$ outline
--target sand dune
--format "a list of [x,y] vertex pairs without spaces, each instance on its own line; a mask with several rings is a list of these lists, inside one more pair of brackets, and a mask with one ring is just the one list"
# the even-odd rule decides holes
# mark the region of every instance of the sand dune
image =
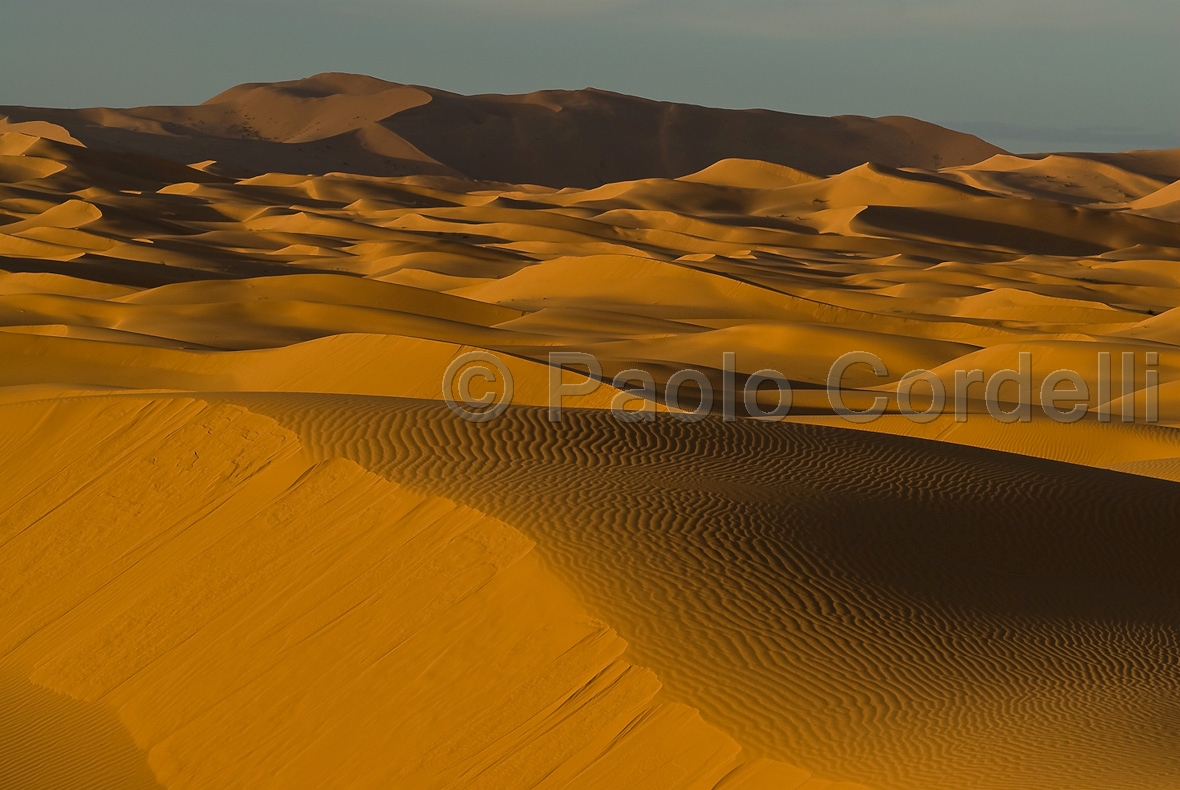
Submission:
[[1043,198],[1082,205],[1107,203],[1112,204],[1136,200],[1156,191],[1165,184],[1162,180],[1120,168],[1112,164],[1082,158],[1056,155],[1034,160],[1015,156],[999,155],[982,162],[956,169],[964,182],[986,190],[994,189],[1023,195],[1032,199]]
[[657,678],[620,657],[626,645],[604,625],[584,615],[573,597],[530,553],[530,543],[515,529],[450,501],[410,493],[342,459],[316,462],[301,452],[295,436],[247,410],[185,399],[91,398],[6,406],[1,448],[10,477],[0,529],[0,560],[7,570],[0,591],[0,666],[64,697],[6,682],[1,688],[27,727],[79,740],[31,754],[28,735],[0,727],[0,754],[17,753],[18,765],[0,770],[8,787],[53,786],[54,752],[65,751],[86,786],[155,786],[123,732],[80,717],[70,698],[120,719],[164,787],[602,787],[804,787],[808,773],[781,763],[742,760],[740,747],[685,706],[661,701]]
[[[593,90],[473,97],[336,73],[294,82],[238,86],[196,107],[65,110],[0,107],[0,626],[0,787],[800,788],[806,790],[1161,789],[1180,787],[1175,529],[1180,510],[1180,160],[1176,151],[1012,156],[978,139],[907,118],[823,118],[667,104]],[[638,367],[652,375],[658,401],[687,366],[717,387],[774,368],[793,385],[793,412],[784,422],[723,421],[720,401],[702,422],[622,423],[610,415],[615,373]],[[1109,354],[1109,388],[1090,386],[1080,422],[1053,421],[1034,386],[1028,423],[993,420],[980,383],[966,389],[962,412],[919,423],[903,413],[897,382],[919,368],[953,392],[959,370],[1012,370],[1027,352],[1034,381],[1066,367],[1095,383]],[[443,406],[443,373],[467,350],[496,354],[515,382],[514,406],[492,423],[464,423]],[[562,424],[544,420],[553,351],[594,353],[604,381],[567,401]],[[844,396],[857,409],[884,397],[883,417],[855,426],[836,415],[824,389],[831,362],[850,351],[874,352],[888,370],[849,369]],[[996,394],[1006,410],[1019,396],[1012,381]]]
[[811,172],[833,173],[870,160],[894,166],[937,167],[977,162],[1001,150],[974,137],[909,118],[815,117],[760,110],[732,111],[646,100],[597,90],[540,92],[521,96],[463,96],[434,89],[397,84],[353,74],[324,74],[299,81],[238,86],[194,107],[64,110],[0,107],[0,113],[20,128],[35,129],[33,123],[51,123],[94,149],[147,152],[179,161],[215,160],[242,172],[284,171],[325,173],[335,170],[385,176],[419,173],[460,175],[490,181],[588,187],[627,179],[684,176],[726,158],[762,159]]
[[[4,467],[12,471],[5,498],[3,665],[62,695],[115,710],[164,786],[239,786],[266,772],[285,786],[321,786],[325,772],[351,786],[401,781],[416,787],[530,786],[526,777],[550,774],[552,786],[706,786],[793,787],[813,773],[883,787],[1170,787],[1180,768],[1156,735],[1174,713],[1164,702],[1180,683],[1168,655],[1177,589],[1172,571],[1180,491],[1167,483],[894,437],[807,426],[672,422],[626,426],[596,410],[573,412],[561,427],[519,407],[488,426],[470,425],[428,402],[345,396],[240,394],[202,401],[129,396],[39,400],[2,406]],[[507,737],[506,709],[533,717],[573,691],[573,682],[588,684],[560,707],[560,718]],[[429,684],[494,673],[497,696],[430,692]],[[415,684],[388,681],[434,662],[443,643],[456,669],[435,668]],[[479,509],[519,526],[543,547],[539,566],[521,533],[483,516]],[[602,726],[628,734],[593,763]],[[582,612],[583,606],[632,636],[629,648]],[[258,729],[299,709],[306,728]],[[378,632],[405,644],[396,663],[384,658]],[[233,714],[247,701],[270,711],[264,719]],[[267,761],[245,760],[265,734]],[[440,584],[476,587],[438,598]],[[39,706],[37,722],[58,715]]]
[[1174,627],[1176,537],[1171,527],[1180,513],[1180,490],[1163,483],[1005,455],[807,426],[657,423],[631,426],[585,411],[554,427],[537,411],[517,411],[488,426],[460,425],[445,409],[409,402],[276,395],[249,397],[243,402],[294,430],[316,454],[347,456],[417,491],[442,491],[522,526],[595,611],[631,635],[635,659],[657,669],[673,697],[700,706],[705,715],[764,757],[791,757],[825,775],[864,780],[878,787],[1171,787],[1180,773],[1174,752],[1162,746],[1156,729],[1175,718],[1169,703],[1180,677],[1168,656]]
[[[859,387],[894,382],[912,367],[945,370],[977,365],[988,373],[1013,366],[1020,351],[1032,352],[1041,371],[1063,359],[1079,371],[1094,371],[1098,353],[1164,351],[1162,373],[1166,382],[1176,281],[1167,257],[1180,240],[1174,223],[1141,213],[1166,202],[1168,188],[1116,166],[1076,157],[997,158],[972,166],[920,172],[867,163],[826,179],[767,163],[728,159],[680,180],[646,179],[589,189],[489,188],[453,178],[273,175],[235,180],[161,166],[154,191],[118,189],[121,157],[106,154],[115,183],[106,188],[97,170],[75,175],[78,148],[10,132],[3,138],[16,159],[46,160],[66,167],[7,187],[0,244],[8,266],[0,302],[5,348],[31,362],[3,373],[8,384],[203,390],[256,389],[440,397],[434,380],[456,348],[477,347],[507,353],[543,383],[547,354],[560,348],[595,352],[610,373],[646,360],[662,380],[679,365],[690,364],[714,377],[723,350],[737,352],[739,372],[778,367],[798,385],[820,385],[833,358],[848,350],[874,350],[891,370],[883,383],[862,369],[849,382]],[[1031,188],[1029,178],[1065,184],[1072,172],[1092,192]],[[45,197],[72,188],[79,177],[98,179],[89,191],[54,202]],[[799,391],[800,412],[822,416],[826,399]],[[986,430],[965,432],[985,447],[1021,445],[985,437]],[[1075,442],[1062,458],[1099,457]],[[1139,453],[1112,459],[1113,464],[1148,460]],[[328,350],[342,364],[311,362]],[[542,403],[544,394],[535,387],[523,403]],[[413,360],[432,359],[429,377]],[[256,354],[220,358],[216,350]],[[605,391],[591,406],[611,402]]]

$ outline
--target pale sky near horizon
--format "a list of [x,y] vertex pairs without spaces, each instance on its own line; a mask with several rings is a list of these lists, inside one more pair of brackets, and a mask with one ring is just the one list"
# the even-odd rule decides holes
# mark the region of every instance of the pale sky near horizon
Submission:
[[1014,151],[1180,148],[1180,0],[742,0],[723,3],[700,0],[0,0],[0,103],[42,106],[123,106],[197,103],[235,84],[297,78],[325,71],[348,71],[465,93],[517,93],[540,89],[595,87],[659,99],[733,108],[759,107],[808,114],[910,115],[975,133]]

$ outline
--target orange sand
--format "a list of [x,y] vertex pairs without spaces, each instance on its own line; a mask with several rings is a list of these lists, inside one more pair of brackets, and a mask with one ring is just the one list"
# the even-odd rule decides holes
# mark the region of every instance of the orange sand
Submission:
[[[239,87],[197,107],[71,110],[0,108],[0,626],[0,788],[764,788],[920,790],[1180,787],[1180,573],[1180,355],[1180,151],[1014,157],[978,139],[910,119],[821,118],[670,105],[596,91],[467,97],[346,74]],[[738,376],[776,367],[793,382],[796,409],[785,422],[618,423],[606,410],[618,392],[607,384],[569,401],[562,425],[544,421],[551,351],[593,352],[607,375],[642,366],[663,390],[672,372],[690,365],[719,383],[723,352],[736,352]],[[1110,396],[1080,422],[999,423],[986,416],[981,385],[968,392],[969,421],[911,422],[891,394],[905,371],[922,367],[952,387],[956,370],[1012,368],[1029,351],[1036,381],[1059,367],[1096,379],[1098,352],[1133,352],[1141,364],[1125,383],[1116,362]],[[496,352],[516,381],[514,405],[499,421],[462,423],[442,405],[442,371],[464,350]],[[890,372],[849,371],[849,402],[888,398],[882,419],[854,427],[833,414],[821,387],[835,358],[860,349],[878,354]],[[1158,354],[1160,424],[1145,423],[1147,352]],[[1139,419],[1120,420],[1124,397]]]

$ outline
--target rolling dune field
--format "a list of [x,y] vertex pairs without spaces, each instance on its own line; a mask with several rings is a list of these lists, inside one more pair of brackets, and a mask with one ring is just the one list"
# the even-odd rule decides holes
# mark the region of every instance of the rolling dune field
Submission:
[[[1180,151],[1014,155],[976,138],[909,118],[829,118],[691,107],[590,90],[476,97],[329,73],[298,82],[240,85],[199,106],[69,110],[0,106],[0,614],[0,788],[641,788],[853,790],[1176,790],[1180,770]],[[445,403],[469,351],[497,359],[514,390],[503,414],[481,423],[463,420]],[[722,393],[770,370],[791,388],[789,416],[752,420],[740,393],[730,421]],[[1042,381],[1064,369],[1086,383],[1076,421],[1060,420]],[[882,410],[871,422],[843,417],[827,391],[833,361],[855,351],[871,353],[839,380],[846,407]],[[569,389],[559,422],[547,415],[554,385]],[[471,395],[500,396],[505,381],[476,380]],[[768,412],[775,393],[753,387],[749,402]],[[647,373],[651,390],[637,391],[622,371]]]

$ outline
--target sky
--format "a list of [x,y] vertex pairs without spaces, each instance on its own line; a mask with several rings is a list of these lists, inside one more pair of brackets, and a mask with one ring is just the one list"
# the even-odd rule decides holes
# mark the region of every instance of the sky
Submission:
[[294,79],[326,71],[345,71],[465,93],[518,93],[541,89],[594,87],[658,99],[730,108],[762,108],[817,115],[910,115],[973,133],[1017,152],[1180,147],[1180,0],[730,0],[724,3],[689,0],[0,0],[0,104],[67,107],[197,103],[239,83]]

